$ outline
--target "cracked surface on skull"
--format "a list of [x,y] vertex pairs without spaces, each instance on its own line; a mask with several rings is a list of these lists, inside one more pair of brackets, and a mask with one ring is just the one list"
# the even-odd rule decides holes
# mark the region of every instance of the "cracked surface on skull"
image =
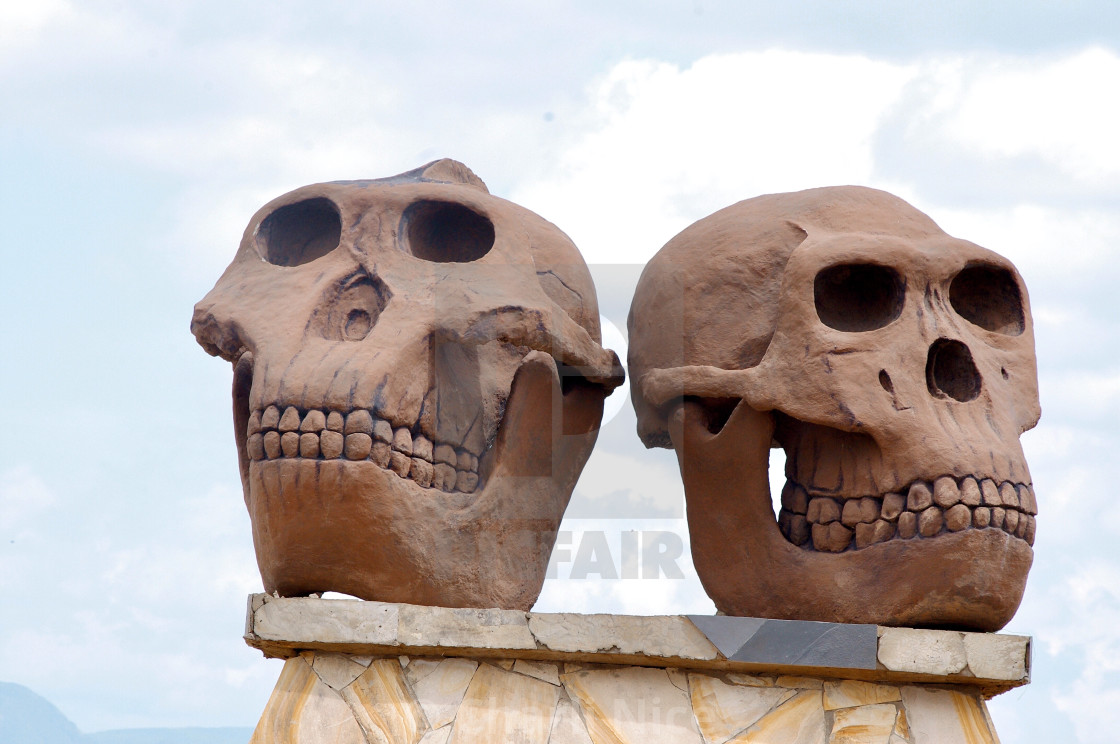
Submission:
[[[716,212],[677,235],[648,263],[636,290],[628,324],[639,435],[647,445],[675,448],[685,486],[692,551],[700,578],[719,609],[732,615],[996,630],[1008,622],[1020,603],[1032,557],[1038,506],[1018,437],[1037,423],[1039,410],[1033,335],[1026,289],[1011,262],[992,252],[944,233],[931,219],[893,195],[860,187],[836,187],[757,197]],[[771,505],[767,473],[770,447],[785,449],[787,478],[776,518]]]
[[333,590],[367,599],[450,606],[530,609],[540,590],[557,527],[597,434],[605,396],[623,380],[617,357],[601,346],[596,298],[588,270],[576,248],[559,229],[529,211],[489,194],[481,180],[460,163],[444,159],[388,179],[326,183],[300,188],[267,204],[250,221],[234,261],[195,310],[191,328],[203,348],[234,363],[234,423],[243,486],[265,590],[291,596]]

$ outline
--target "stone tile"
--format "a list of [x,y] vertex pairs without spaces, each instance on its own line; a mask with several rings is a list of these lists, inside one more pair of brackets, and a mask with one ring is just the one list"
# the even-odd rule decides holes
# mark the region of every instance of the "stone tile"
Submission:
[[910,739],[913,744],[944,744],[948,742],[960,742],[964,744],[999,744],[987,725],[985,715],[978,698],[954,691],[929,689],[912,686],[902,687],[901,691],[911,735]]
[[905,628],[882,628],[879,643],[878,659],[888,670],[921,673],[945,676],[959,673],[966,667],[967,659],[962,634],[954,631],[928,630]]
[[327,600],[312,598],[271,598],[259,606],[252,615],[252,633],[264,640],[283,641],[313,641],[327,643],[364,643],[380,645],[397,645],[398,605],[358,600]]
[[548,744],[593,744],[592,740],[575,705],[568,699],[561,699],[556,709]]
[[418,682],[437,668],[442,659],[437,659],[413,658],[410,662],[404,669],[406,679],[411,685],[415,686]]
[[467,688],[479,665],[476,661],[459,658],[448,658],[436,664],[432,670],[412,685],[416,698],[423,709],[429,724],[433,729],[437,729],[452,721],[463,698]]
[[684,616],[663,616],[653,617],[610,615],[557,614],[529,614],[529,627],[538,642],[547,648],[556,651],[581,653],[613,652],[623,654],[642,654],[646,656],[708,660],[718,658],[717,648]]
[[897,738],[909,741],[911,734],[906,715],[905,708],[900,706],[897,714],[892,737],[892,742]]
[[745,686],[764,687],[771,687],[775,685],[776,677],[764,675],[751,675],[740,673],[728,673],[727,678],[734,683]]
[[472,679],[456,717],[449,744],[477,744],[483,742],[517,742],[521,744],[546,744],[549,738],[553,716],[560,694],[560,688],[520,674],[504,671],[488,664],[481,664]]
[[453,647],[495,649],[536,649],[536,644],[527,624],[525,612],[511,610],[425,607],[400,604],[400,644],[405,645],[435,647]]
[[779,676],[776,681],[777,686],[781,687],[799,689],[823,689],[823,681],[818,678],[799,676],[787,676]]
[[368,740],[375,742],[386,741],[404,744],[416,744],[428,727],[422,710],[407,688],[399,661],[394,658],[374,660],[368,669],[341,693]]
[[320,652],[315,656],[312,667],[320,679],[335,690],[341,690],[347,686],[366,670],[368,664],[364,666],[355,662],[345,654],[327,653]]
[[671,682],[679,689],[687,694],[690,691],[687,672],[681,669],[675,668],[668,668],[666,671]]
[[490,662],[506,671],[512,670],[515,664],[516,659],[491,659]]
[[673,684],[664,669],[629,667],[616,669],[588,670],[561,675],[561,680],[566,690],[580,708],[591,739],[598,744],[703,744],[693,716],[690,698]]
[[895,686],[878,684],[854,680],[825,681],[823,687],[824,696],[823,700],[825,711],[858,706],[892,702],[901,700],[901,694],[899,688]]
[[898,710],[894,704],[885,703],[835,710],[829,744],[888,744],[893,731]]
[[819,667],[875,669],[877,627],[873,625],[731,617],[727,616],[688,616],[691,621],[712,641],[726,658],[746,662]]
[[985,679],[1008,680],[1019,680],[1027,677],[1027,659],[1029,638],[1017,636],[975,633],[964,633],[963,637],[968,667],[976,677]]
[[302,744],[367,744],[365,739],[348,705],[337,692],[321,681],[304,659],[296,657],[287,661],[249,744],[275,744],[279,742],[298,742]]
[[518,659],[513,665],[513,671],[547,682],[554,685],[560,685],[559,674],[556,663],[538,662],[522,659]]
[[754,724],[779,703],[796,693],[779,687],[754,687],[728,684],[717,678],[701,674],[691,674],[690,678],[691,700],[693,711],[701,732],[709,744],[720,744],[739,732]]
[[434,731],[430,731],[424,735],[418,744],[446,744],[453,728],[449,725]]
[[765,716],[747,731],[729,740],[728,744],[823,744],[827,743],[825,714],[822,704],[822,692],[807,690],[798,694],[787,702]]

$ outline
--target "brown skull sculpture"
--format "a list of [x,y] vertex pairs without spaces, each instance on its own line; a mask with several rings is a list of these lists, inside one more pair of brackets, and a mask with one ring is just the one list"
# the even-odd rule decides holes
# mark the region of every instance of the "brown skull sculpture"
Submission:
[[576,480],[594,444],[606,394],[623,380],[617,356],[601,347],[597,303],[590,275],[576,248],[559,229],[531,212],[489,194],[484,184],[462,164],[445,159],[389,179],[318,184],[295,190],[267,204],[249,222],[236,257],[214,288],[196,307],[191,328],[203,348],[234,363],[234,424],[245,498],[251,516],[256,554],[266,590],[289,596],[332,590],[368,599],[444,606],[530,608],[540,591],[555,534]]
[[[1019,605],[1032,559],[1037,505],[1018,436],[1036,424],[1039,414],[1033,335],[1026,290],[1016,269],[1002,256],[946,234],[931,220],[895,196],[861,187],[838,187],[759,197],[730,206],[690,226],[663,247],[646,268],[637,287],[629,318],[630,352],[639,434],[647,446],[671,446],[676,450],[686,493],[693,557],[702,582],[719,609],[729,614],[798,619],[995,630],[1007,623]],[[787,479],[777,520],[771,505],[767,472],[770,447],[785,449]]]

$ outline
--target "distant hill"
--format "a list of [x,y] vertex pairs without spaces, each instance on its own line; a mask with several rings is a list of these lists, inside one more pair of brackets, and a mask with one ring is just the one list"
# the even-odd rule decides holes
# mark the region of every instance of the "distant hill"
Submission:
[[252,728],[193,728],[125,729],[83,734],[60,710],[47,700],[26,687],[12,683],[0,682],[0,744],[247,744],[252,732]]

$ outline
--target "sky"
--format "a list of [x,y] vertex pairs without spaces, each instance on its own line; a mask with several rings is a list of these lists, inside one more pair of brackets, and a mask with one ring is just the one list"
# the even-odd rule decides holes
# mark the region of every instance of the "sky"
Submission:
[[[1034,564],[1020,612],[1005,630],[1035,638],[1033,682],[990,703],[1003,742],[1108,741],[1120,727],[1120,517],[1111,465],[1120,445],[1120,328],[1115,291],[1120,281],[1120,5],[1107,0],[905,3],[865,2],[502,2],[145,3],[134,0],[0,0],[0,237],[5,279],[0,290],[0,374],[9,422],[0,437],[0,679],[27,685],[59,706],[84,732],[121,727],[254,725],[280,669],[241,642],[246,594],[260,590],[230,431],[230,365],[206,355],[188,332],[191,310],[232,258],[244,226],[261,204],[304,183],[389,176],[444,156],[470,165],[494,193],[536,211],[571,235],[595,274],[609,341],[622,353],[630,294],[641,265],[680,229],[718,209],[751,196],[826,185],[860,184],[892,191],[931,216],[943,229],[1011,258],[1028,284],[1035,324],[1043,420],[1022,438],[1041,507]],[[680,483],[672,453],[641,448],[624,387],[607,403],[612,412],[569,508],[554,578],[546,582],[537,610],[663,614],[712,611],[688,559]],[[627,530],[682,547],[679,577],[609,579],[575,570],[585,541],[604,541],[625,576]]]

